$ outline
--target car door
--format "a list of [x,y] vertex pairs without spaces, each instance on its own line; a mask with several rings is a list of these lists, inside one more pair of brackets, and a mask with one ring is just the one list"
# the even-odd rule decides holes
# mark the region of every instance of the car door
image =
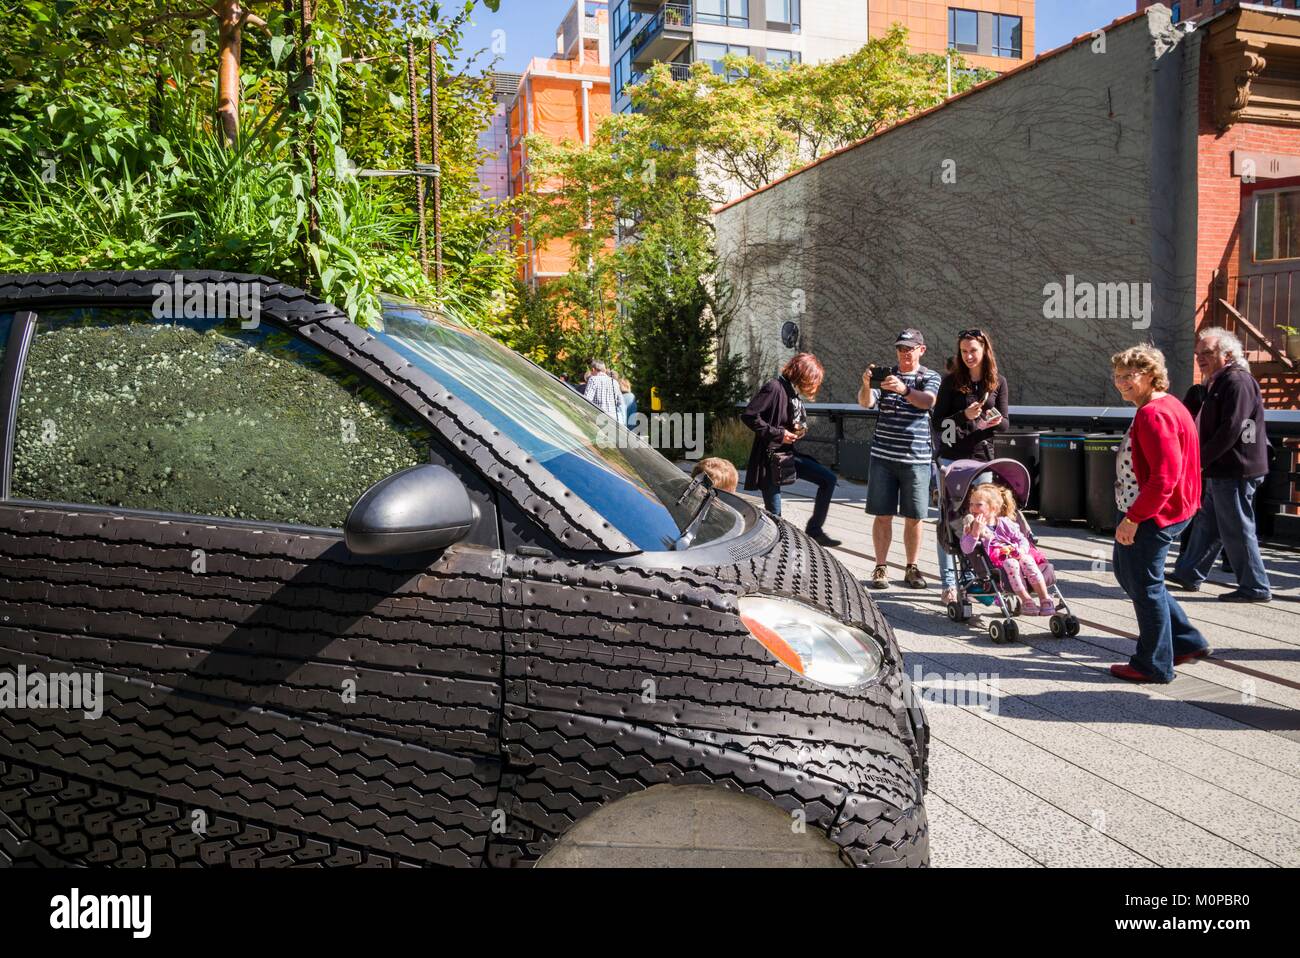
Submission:
[[[264,314],[255,322],[200,316],[157,320],[149,307],[108,295],[0,314],[7,331],[0,382],[0,583],[0,670],[46,677],[46,701],[0,712],[0,817],[0,859],[128,864],[478,864],[482,859],[500,774],[501,566],[494,501],[486,484],[440,444],[432,427],[358,371]],[[479,508],[480,519],[467,540],[432,556],[360,557],[349,553],[340,530],[349,507],[370,485],[393,472],[431,459],[458,472]],[[48,691],[78,680],[84,693],[71,709]]]

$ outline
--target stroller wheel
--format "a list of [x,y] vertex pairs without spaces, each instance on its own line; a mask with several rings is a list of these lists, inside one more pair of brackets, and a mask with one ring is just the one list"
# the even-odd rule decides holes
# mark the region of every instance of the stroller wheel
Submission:
[[1067,635],[1068,628],[1064,616],[1058,614],[1052,616],[1049,623],[1051,634],[1057,638],[1061,638]]
[[1074,615],[1067,615],[1065,618],[1065,624],[1067,635],[1072,637],[1078,635],[1080,631],[1080,622]]
[[956,602],[949,602],[947,605],[947,614],[951,621],[956,622],[962,621],[961,610],[960,605]]
[[1018,638],[1018,625],[1012,620],[995,619],[988,624],[988,631],[991,641],[995,644],[1005,644],[1013,642]]

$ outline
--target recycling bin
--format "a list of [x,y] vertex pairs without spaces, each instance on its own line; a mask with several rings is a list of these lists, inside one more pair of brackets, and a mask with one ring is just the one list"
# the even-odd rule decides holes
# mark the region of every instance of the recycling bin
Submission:
[[1085,516],[1088,527],[1100,532],[1111,532],[1116,528],[1117,509],[1115,501],[1115,486],[1117,458],[1124,434],[1089,434],[1084,440],[1083,449],[1085,484]]
[[1043,521],[1061,523],[1076,521],[1085,517],[1084,453],[1083,449],[1086,436],[1083,432],[1041,432],[1039,440],[1039,514]]
[[1039,507],[1039,492],[1038,469],[1040,432],[1036,431],[1010,432],[996,434],[991,438],[995,457],[1015,460],[1025,466],[1031,478],[1031,490],[1026,508],[1036,511]]

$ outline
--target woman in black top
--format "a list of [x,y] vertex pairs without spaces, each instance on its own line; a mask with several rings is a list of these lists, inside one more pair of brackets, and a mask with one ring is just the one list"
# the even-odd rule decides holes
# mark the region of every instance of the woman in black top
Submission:
[[792,452],[794,445],[807,431],[806,414],[800,394],[811,400],[817,395],[824,377],[823,365],[810,353],[799,353],[788,362],[778,377],[764,384],[750,401],[740,418],[755,434],[746,471],[744,489],[761,491],[766,509],[774,515],[781,516],[780,476],[773,473],[772,451],[792,456],[795,475],[818,485],[813,514],[805,528],[810,538],[828,548],[841,542],[827,535],[823,527],[837,480],[835,474],[812,458]]
[[[989,335],[980,329],[968,329],[958,333],[958,359],[949,363],[949,371],[942,381],[932,414],[941,464],[945,467],[958,459],[990,460],[994,458],[992,435],[1008,428],[1009,389],[1005,378],[999,373],[994,349]],[[944,605],[955,600],[955,570],[952,558],[939,547],[938,554]]]

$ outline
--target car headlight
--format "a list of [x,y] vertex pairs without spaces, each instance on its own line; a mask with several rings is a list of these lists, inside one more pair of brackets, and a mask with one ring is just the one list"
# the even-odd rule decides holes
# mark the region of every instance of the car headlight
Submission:
[[816,683],[842,689],[856,688],[877,677],[883,659],[881,647],[865,631],[845,625],[827,614],[793,600],[759,595],[745,595],[738,599],[740,618],[752,636],[777,659],[797,674]]

